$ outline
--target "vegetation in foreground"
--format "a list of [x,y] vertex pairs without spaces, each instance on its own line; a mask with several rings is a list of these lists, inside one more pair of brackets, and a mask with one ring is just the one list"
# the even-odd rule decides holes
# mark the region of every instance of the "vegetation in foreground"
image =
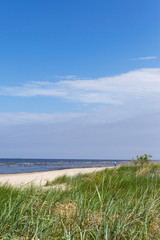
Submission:
[[[71,178],[64,176],[59,178],[52,182],[48,182],[46,188],[35,188],[33,187],[21,189],[17,189],[6,186],[0,186],[0,239],[6,240],[11,239],[15,240],[19,239],[23,240],[27,239],[38,240],[63,239],[67,240],[114,239],[156,239],[160,239],[160,165],[154,165],[153,164],[140,166],[124,166],[112,169],[107,169],[101,172],[76,176]],[[63,185],[66,188],[54,188],[53,186]]]

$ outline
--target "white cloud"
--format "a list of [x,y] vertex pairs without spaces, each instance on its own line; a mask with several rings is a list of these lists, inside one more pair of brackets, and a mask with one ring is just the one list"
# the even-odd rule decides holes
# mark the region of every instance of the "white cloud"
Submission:
[[32,83],[24,85],[25,86],[17,87],[1,87],[0,90],[0,95],[7,96],[14,96],[23,97],[40,96],[49,96],[62,97],[66,95],[64,88],[63,90],[56,88],[58,89],[54,89],[54,88],[52,83],[45,82],[47,83],[41,82],[32,82]]
[[149,56],[147,57],[141,57],[133,59],[134,60],[148,60],[157,59],[157,56]]
[[160,68],[147,68],[145,69],[141,69],[122,74],[117,76],[100,78],[87,80],[70,80],[60,81],[55,83],[51,82],[31,82],[22,86],[9,87],[1,86],[0,89],[0,95],[11,96],[27,97],[36,96],[48,96],[57,97],[74,100],[74,101],[86,103],[92,103],[115,104],[124,104],[132,100],[138,99],[142,99],[145,97],[154,97],[160,95]]
[[66,76],[60,75],[55,75],[55,78],[62,79],[67,79],[65,80],[70,79],[70,80],[73,79],[73,80],[77,79],[77,76],[75,75],[64,75]]
[[1,126],[8,125],[26,124],[35,123],[57,123],[66,122],[73,119],[78,118],[79,118],[84,115],[81,113],[62,113],[46,114],[44,113],[40,114],[36,113],[18,112],[1,112],[0,115],[0,124]]
[[[117,76],[100,78],[87,80],[70,80],[60,81],[55,83],[51,82],[31,82],[22,86],[10,87],[0,87],[0,95],[21,97],[42,96],[58,97],[60,98],[69,99],[72,101],[80,102],[84,104],[88,104],[87,108],[87,112],[79,113],[58,113],[48,114],[18,113],[0,113],[0,125],[6,124],[35,123],[55,123],[67,121],[74,119],[82,124],[89,123],[106,123],[114,122],[140,115],[151,113],[158,112],[160,108],[160,68],[149,68],[147,69],[141,69],[122,74]],[[96,106],[92,103],[98,104]]]
[[[160,107],[160,68],[149,68],[147,69],[141,69],[122,74],[117,76],[85,80],[75,79],[66,79],[55,83],[51,82],[31,82],[22,86],[9,87],[3,86],[0,87],[0,95],[21,97],[42,96],[56,97],[73,100],[79,102],[89,105],[90,109],[83,113],[58,113],[48,114],[44,113],[40,114],[36,113],[22,113],[0,112],[1,151],[2,156],[18,157],[22,156],[33,157],[47,157],[89,158],[132,157],[134,154],[147,152],[152,154],[158,158],[160,156],[158,146],[160,139],[160,132],[159,123],[160,115],[159,111]],[[98,103],[98,105],[93,105],[90,103]]]

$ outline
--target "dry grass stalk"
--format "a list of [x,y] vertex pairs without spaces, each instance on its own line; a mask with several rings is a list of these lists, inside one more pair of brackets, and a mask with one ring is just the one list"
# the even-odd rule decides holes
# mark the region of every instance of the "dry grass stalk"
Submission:
[[139,172],[138,170],[137,175],[143,176],[147,174],[150,170],[150,168],[148,167],[144,167],[146,168],[142,168]]

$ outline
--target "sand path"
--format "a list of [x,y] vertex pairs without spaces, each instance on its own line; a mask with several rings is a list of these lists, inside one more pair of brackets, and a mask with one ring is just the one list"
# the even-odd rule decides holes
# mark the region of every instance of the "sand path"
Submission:
[[3,184],[8,184],[14,186],[27,186],[31,184],[44,186],[48,180],[51,181],[60,176],[66,175],[67,176],[72,176],[83,173],[81,174],[96,172],[105,169],[105,167],[101,167],[97,168],[80,168],[72,169],[58,170],[42,172],[23,173],[13,174],[0,174],[0,183]]

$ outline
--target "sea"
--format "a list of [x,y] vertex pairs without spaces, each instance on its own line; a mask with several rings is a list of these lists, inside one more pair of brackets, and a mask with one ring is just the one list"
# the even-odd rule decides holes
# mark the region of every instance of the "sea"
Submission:
[[1,157],[0,162],[0,174],[8,174],[23,173],[27,173],[45,171],[58,170],[65,169],[82,168],[103,167],[109,167],[114,166],[115,161],[116,161],[117,165],[123,165],[128,164],[131,162],[129,160],[98,160],[72,159],[10,159],[2,159]]

